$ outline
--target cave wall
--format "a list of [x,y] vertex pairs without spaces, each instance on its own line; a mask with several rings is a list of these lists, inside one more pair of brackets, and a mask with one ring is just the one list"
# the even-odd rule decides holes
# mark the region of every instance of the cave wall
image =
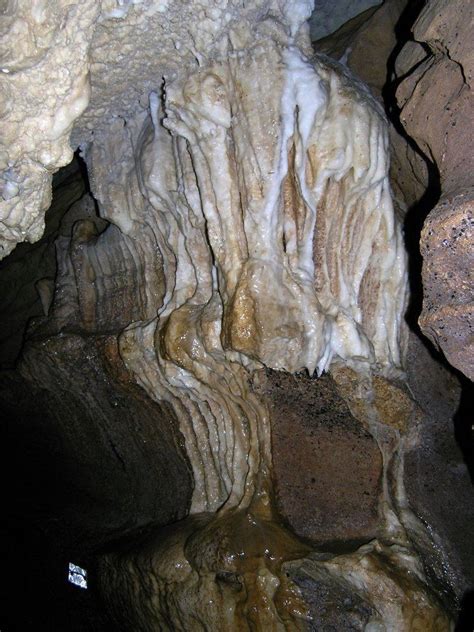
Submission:
[[[425,309],[434,312],[440,297],[453,309],[451,285],[456,285],[456,314],[468,324],[469,289],[468,171],[437,149],[444,122],[427,140],[416,126],[425,99],[424,72],[445,72],[448,60],[464,70],[468,63],[426,8],[415,25],[414,38],[431,45],[431,57],[420,59],[420,48],[408,42],[395,63],[397,95],[410,141],[396,125],[388,129],[380,103],[386,95],[384,68],[400,43],[396,26],[406,8],[402,2],[389,2],[359,18],[316,48],[335,55],[350,46],[344,61],[369,83],[374,96],[341,65],[312,54],[305,22],[312,7],[302,2],[293,13],[278,3],[262,2],[244,10],[235,3],[223,6],[103,3],[100,13],[65,11],[61,28],[36,37],[36,48],[13,64],[11,46],[5,53],[4,85],[28,103],[27,80],[47,63],[62,67],[47,51],[60,55],[64,29],[77,29],[78,53],[73,72],[48,102],[52,115],[38,123],[43,132],[37,147],[11,144],[5,183],[5,253],[19,240],[39,238],[51,172],[70,156],[64,148],[75,117],[72,141],[87,163],[89,184],[74,175],[63,200],[59,183],[55,218],[42,241],[4,261],[0,276],[10,300],[5,311],[5,366],[17,359],[23,323],[33,316],[17,368],[2,375],[2,399],[8,420],[6,438],[22,445],[28,432],[35,457],[46,451],[54,459],[38,466],[44,477],[33,491],[47,501],[49,484],[57,496],[46,516],[29,511],[42,524],[60,523],[54,531],[67,549],[91,552],[108,545],[99,562],[102,589],[111,610],[135,629],[194,624],[195,617],[214,623],[225,610],[230,625],[310,625],[310,620],[346,626],[380,622],[442,630],[470,582],[472,546],[448,520],[454,488],[461,507],[469,507],[468,474],[449,428],[459,397],[459,385],[407,332],[405,323],[407,275],[399,219],[422,198],[433,163],[439,170],[443,199],[424,229]],[[453,335],[440,345],[469,376],[468,330],[450,317]],[[8,28],[24,32],[26,43],[45,18],[10,5],[5,15]],[[466,118],[465,70],[444,107]],[[450,256],[449,279],[432,299],[427,273],[438,277]],[[427,501],[426,484],[440,487],[443,511]],[[33,182],[20,176],[32,158],[42,177]],[[236,546],[245,546],[242,566],[228,562]],[[28,290],[15,296],[10,289],[20,273]],[[327,604],[327,596],[344,595],[344,611]],[[437,374],[429,388],[443,391],[439,405],[423,383]],[[442,484],[447,460],[451,459],[450,482]],[[390,173],[386,152],[390,143],[395,156]],[[448,435],[443,446],[432,438],[439,431]],[[161,527],[192,515],[174,530]],[[390,198],[389,174],[395,193],[395,213]],[[143,592],[143,582],[157,586],[150,594]],[[165,590],[170,581],[176,582],[176,593]],[[461,223],[454,240],[453,217]],[[210,594],[216,607],[202,606]],[[265,546],[278,561],[268,562]],[[90,106],[84,109],[90,82]],[[454,335],[454,351],[446,351]]]
[[408,135],[415,141],[421,152],[433,162],[439,175],[441,197],[426,219],[420,240],[423,265],[422,272],[424,295],[420,325],[424,333],[443,351],[449,362],[472,380],[474,376],[472,337],[473,326],[472,231],[472,173],[473,169],[472,140],[473,129],[472,124],[473,99],[472,92],[473,57],[470,35],[473,19],[473,9],[468,2],[430,2],[422,10],[412,28],[413,37],[399,53],[396,63],[396,75],[399,80],[396,96],[400,111],[400,120]]

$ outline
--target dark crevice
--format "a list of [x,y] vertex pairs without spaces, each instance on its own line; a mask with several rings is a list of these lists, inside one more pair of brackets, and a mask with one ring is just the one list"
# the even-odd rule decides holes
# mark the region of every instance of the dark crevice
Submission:
[[[441,187],[439,170],[434,162],[407,133],[401,122],[401,109],[398,104],[396,94],[399,85],[407,76],[396,78],[395,69],[396,60],[402,49],[408,41],[413,41],[412,27],[425,4],[425,0],[415,0],[408,3],[401,15],[395,27],[395,31],[397,42],[387,61],[387,81],[382,90],[382,94],[387,116],[396,130],[406,141],[409,146],[426,164],[428,175],[426,191],[418,201],[408,209],[404,223],[404,232],[405,244],[409,259],[408,272],[409,277],[410,299],[406,314],[406,319],[409,326],[426,344],[426,339],[421,333],[418,323],[418,318],[421,312],[423,299],[422,270],[422,258],[419,245],[422,227],[428,214],[439,200],[441,193]],[[420,65],[418,64],[410,71],[412,72]]]
[[458,445],[461,451],[472,482],[474,485],[474,428],[473,424],[474,416],[474,386],[472,382],[462,374],[458,372],[458,378],[462,386],[461,396],[458,408],[453,418],[455,438]]
[[0,294],[2,298],[0,306],[0,369],[13,369],[23,347],[28,324],[34,318],[42,317],[44,313],[37,285],[40,280],[48,280],[53,283],[57,273],[55,243],[64,216],[71,206],[90,191],[85,164],[77,153],[71,163],[58,171],[53,178],[53,196],[51,205],[45,215],[45,229],[42,238],[34,244],[26,243],[19,243],[11,254],[0,262]]
[[470,591],[467,591],[464,595],[461,602],[460,614],[455,628],[455,632],[472,632],[474,629],[474,590]]

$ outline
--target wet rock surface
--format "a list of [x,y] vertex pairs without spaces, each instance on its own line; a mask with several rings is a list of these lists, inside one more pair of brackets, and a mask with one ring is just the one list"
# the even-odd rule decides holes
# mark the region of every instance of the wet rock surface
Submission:
[[376,536],[379,524],[378,508],[382,477],[382,456],[375,440],[351,414],[347,406],[338,393],[332,378],[328,374],[314,380],[302,374],[294,376],[267,370],[261,387],[271,411],[273,459],[277,504],[282,516],[299,536],[317,543],[332,544],[341,548],[353,546]]
[[350,632],[363,631],[374,613],[373,607],[367,602],[346,582],[342,579],[338,580],[331,576],[309,560],[302,563],[286,564],[285,569],[291,579],[301,591],[303,597],[307,604],[311,618],[307,628],[310,632]]

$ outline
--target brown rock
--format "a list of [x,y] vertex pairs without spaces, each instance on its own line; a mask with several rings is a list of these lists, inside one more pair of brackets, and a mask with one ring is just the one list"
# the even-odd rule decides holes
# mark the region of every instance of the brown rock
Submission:
[[373,404],[373,390],[371,376],[367,374],[358,373],[350,367],[339,365],[334,365],[331,370],[331,376],[333,379],[339,395],[347,405],[352,415],[362,424],[364,428],[369,429],[371,424],[379,421],[377,413]]
[[422,234],[423,275],[424,293],[423,312],[420,318],[420,325],[424,333],[431,339],[434,344],[442,349],[450,363],[459,369],[470,379],[474,380],[474,253],[473,245],[474,228],[474,189],[469,189],[456,195],[445,197],[428,216]]
[[404,385],[400,384],[396,384],[380,376],[374,376],[372,381],[374,396],[374,405],[381,422],[392,427],[402,432],[406,432],[410,426],[415,410],[415,404],[409,395]]
[[316,380],[302,375],[293,376],[276,372],[268,372],[263,389],[271,411],[274,473],[276,483],[278,508],[293,530],[300,536],[318,543],[345,543],[366,541],[374,537],[378,526],[378,506],[382,469],[381,454],[374,439],[351,414],[347,406],[337,393],[332,377],[325,375]]
[[471,35],[474,8],[471,3],[467,3],[462,0],[433,0],[427,3],[413,26],[414,40],[431,52],[422,60],[421,47],[409,42],[401,52],[395,65],[398,77],[403,78],[397,90],[397,100],[401,108],[400,119],[407,132],[416,142],[422,151],[434,161],[440,173],[442,191],[446,193],[461,189],[471,184],[474,161],[472,149],[474,134],[472,122],[473,100],[471,87],[474,58],[472,50]]
[[371,8],[347,23],[338,31],[329,37],[316,43],[316,48],[333,56],[340,57],[345,54],[348,66],[354,73],[358,77],[367,83],[376,96],[380,96],[383,87],[387,79],[387,61],[396,43],[395,26],[406,5],[406,0],[388,0],[375,10]]
[[398,380],[389,380],[381,375],[358,373],[350,368],[342,366],[334,366],[331,372],[338,392],[341,397],[347,404],[352,414],[364,427],[376,429],[380,424],[402,432],[406,432],[413,427],[419,415],[418,407],[408,392],[406,384]]
[[474,374],[473,353],[472,260],[472,174],[474,170],[474,153],[472,149],[474,141],[472,79],[474,60],[472,41],[473,5],[462,0],[433,0],[427,3],[413,26],[414,42],[408,42],[397,58],[395,66],[397,75],[402,79],[397,91],[397,99],[401,110],[400,119],[407,132],[424,154],[430,157],[439,173],[441,192],[441,200],[428,216],[421,238],[421,249],[424,260],[423,270],[424,302],[420,324],[424,332],[438,346],[442,348],[449,361],[472,379]]

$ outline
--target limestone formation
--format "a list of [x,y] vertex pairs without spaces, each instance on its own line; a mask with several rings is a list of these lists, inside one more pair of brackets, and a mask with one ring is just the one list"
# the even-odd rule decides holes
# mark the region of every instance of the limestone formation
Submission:
[[[97,444],[126,499],[99,537],[92,517],[87,525],[91,541],[109,544],[98,556],[97,583],[117,625],[132,630],[306,630],[324,614],[312,611],[318,591],[344,595],[354,607],[334,618],[349,629],[394,630],[451,630],[450,619],[417,551],[431,545],[430,534],[409,508],[404,483],[404,453],[418,442],[419,413],[405,382],[407,274],[401,229],[394,212],[389,181],[388,134],[384,112],[367,88],[341,65],[311,51],[308,23],[312,2],[214,0],[105,2],[73,6],[43,46],[59,56],[70,26],[79,42],[71,72],[90,67],[91,104],[76,122],[71,138],[87,165],[90,189],[63,214],[56,237],[57,272],[54,289],[44,277],[36,285],[43,314],[32,323],[18,368],[23,379],[48,393],[53,421],[71,406],[71,446],[82,417],[90,435],[105,437]],[[336,490],[350,474],[358,492],[334,502],[322,488],[299,503],[317,502],[322,519],[289,502],[284,460],[294,447],[300,458],[305,454],[285,409],[285,389],[293,382],[304,391],[300,401],[311,440],[346,458],[350,448],[357,452],[332,481]],[[79,116],[85,92],[70,76],[69,88],[47,109],[63,122],[53,143],[48,126],[48,151],[66,146],[73,116]],[[18,217],[12,215],[7,251],[20,237],[22,222],[40,223],[41,202],[24,202],[28,189],[7,186],[9,209],[18,196]],[[34,160],[55,170],[68,152],[47,162],[33,116],[27,149],[18,141],[16,161]],[[19,90],[34,52],[24,45],[24,59],[7,78]],[[11,34],[18,18],[31,30],[52,12],[28,23],[23,5],[12,7]],[[140,462],[148,466],[146,490],[136,490],[137,515],[133,511],[133,488],[140,476]],[[155,478],[159,495],[150,503],[149,487]],[[301,474],[315,465],[313,449]],[[153,433],[154,419],[163,436],[161,444]],[[344,512],[354,517],[354,525],[344,525]],[[116,499],[106,480],[104,497]],[[330,511],[341,515],[328,526]],[[320,405],[319,426],[312,402]],[[43,196],[47,179],[35,189]],[[156,449],[156,468],[148,461]],[[32,99],[25,88],[24,104]]]
[[52,3],[39,0],[32,3],[28,0],[8,0],[2,5],[0,59],[0,117],[2,128],[0,144],[0,164],[2,199],[0,203],[0,259],[10,253],[17,243],[27,240],[33,242],[40,238],[44,229],[44,214],[51,202],[51,176],[60,167],[69,163],[74,156],[68,140],[74,122],[87,106],[89,98],[88,48],[100,7],[99,3],[90,1],[80,4],[62,0]]
[[[342,57],[353,72],[366,81],[377,97],[385,91],[385,103],[392,113],[390,135],[392,155],[391,180],[397,205],[402,213],[419,204],[424,196],[433,200],[430,209],[437,201],[437,187],[441,188],[441,204],[431,213],[421,237],[421,248],[424,261],[423,281],[425,301],[420,323],[423,331],[435,345],[441,348],[450,362],[472,379],[473,375],[472,322],[472,175],[472,48],[470,39],[473,17],[471,4],[463,2],[428,2],[414,24],[408,25],[407,18],[420,12],[415,3],[407,3],[403,0],[387,0],[378,10],[369,10],[345,24],[338,32],[316,43],[316,49],[336,57]],[[412,36],[406,41],[400,38],[400,32],[407,29],[412,28]],[[411,221],[407,232],[412,232],[417,222]],[[404,128],[408,134],[403,138],[399,132]]]
[[391,155],[390,176],[394,202],[399,215],[403,217],[425,194],[428,183],[428,171],[425,161],[406,139],[396,113],[391,92],[395,91],[393,71],[395,52],[399,47],[401,25],[407,21],[406,14],[416,10],[416,3],[408,3],[404,0],[385,0],[381,6],[371,8],[346,23],[335,33],[314,43],[315,49],[337,59],[342,59],[354,74],[366,83],[374,95],[392,115],[389,128],[390,150]]
[[[296,38],[300,24],[281,16],[289,25],[284,29],[270,17],[252,24],[244,15],[215,53],[201,58],[196,68],[165,79],[163,92],[150,92],[150,120],[133,119],[128,127],[112,124],[129,148],[121,153],[125,183],[115,175],[99,176],[114,155],[95,144],[88,158],[93,186],[105,217],[135,241],[150,232],[156,239],[163,261],[165,293],[156,319],[133,323],[120,337],[120,350],[126,364],[150,396],[166,402],[176,411],[193,469],[195,484],[191,514],[217,511],[216,518],[189,519],[181,529],[170,532],[173,544],[148,540],[132,550],[107,557],[102,566],[104,594],[118,608],[115,595],[122,595],[125,610],[146,630],[158,625],[184,630],[198,617],[210,630],[224,620],[228,626],[299,626],[305,610],[280,594],[286,588],[281,562],[302,555],[304,550],[275,525],[270,475],[271,466],[268,410],[249,383],[252,370],[262,365],[283,371],[325,371],[335,361],[348,363],[362,372],[375,367],[392,375],[401,369],[403,346],[402,316],[405,304],[405,260],[389,194],[386,131],[380,110],[367,92],[332,63],[306,58]],[[139,578],[144,568],[153,568],[149,581],[157,581],[156,600],[142,596]],[[401,537],[391,500],[387,496],[387,518],[393,537]],[[216,579],[222,576],[237,592],[220,589]],[[255,615],[254,599],[268,604]],[[252,534],[255,528],[266,535],[261,543]],[[135,169],[126,166],[126,157],[131,155]],[[172,581],[176,587],[172,594],[164,589]],[[170,563],[182,568],[177,578]],[[241,555],[243,566],[233,561]]]

